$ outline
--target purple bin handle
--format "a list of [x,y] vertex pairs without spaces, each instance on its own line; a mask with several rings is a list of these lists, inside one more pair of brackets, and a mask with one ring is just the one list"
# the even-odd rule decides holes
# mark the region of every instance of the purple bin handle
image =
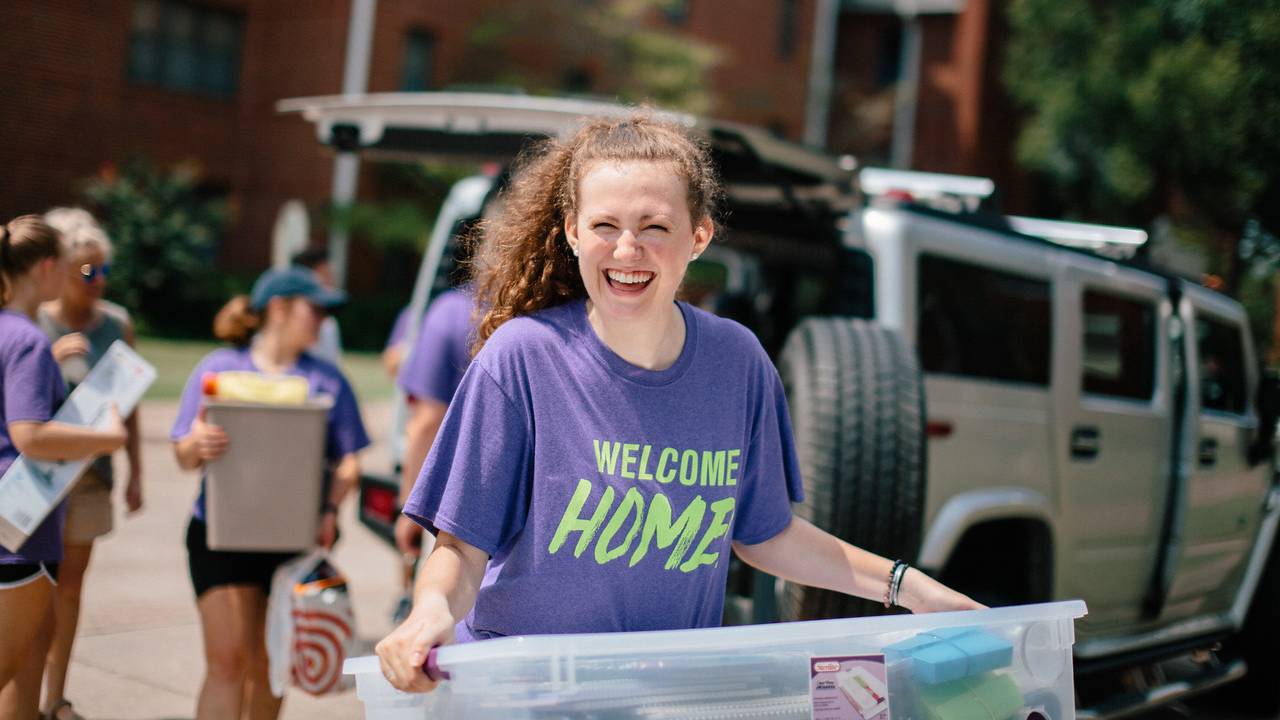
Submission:
[[438,664],[437,657],[438,650],[440,646],[436,645],[431,648],[429,652],[423,669],[427,677],[434,682],[438,682],[451,679],[450,673],[440,668]]

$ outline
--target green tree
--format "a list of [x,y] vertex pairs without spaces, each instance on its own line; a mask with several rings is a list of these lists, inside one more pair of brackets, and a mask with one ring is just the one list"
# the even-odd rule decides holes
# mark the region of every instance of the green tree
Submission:
[[1004,78],[1012,93],[1030,111],[1017,145],[1021,161],[1048,176],[1069,214],[1088,219],[1145,225],[1157,214],[1168,213],[1177,224],[1204,239],[1215,269],[1224,275],[1229,293],[1240,290],[1250,258],[1240,247],[1249,223],[1270,234],[1280,230],[1280,98],[1280,0],[1009,0],[1011,34]]
[[207,337],[213,313],[237,287],[235,281],[215,270],[217,244],[227,216],[226,202],[210,199],[200,192],[198,173],[187,165],[163,171],[141,159],[132,159],[118,170],[111,164],[86,184],[85,197],[113,241],[114,251],[108,297],[130,309],[143,333]]
[[456,80],[461,83],[509,86],[537,93],[576,92],[612,96],[627,102],[651,102],[662,108],[703,114],[713,107],[708,75],[721,59],[718,51],[709,44],[662,27],[660,15],[674,0],[532,0],[528,2],[492,4],[468,37],[468,55]]

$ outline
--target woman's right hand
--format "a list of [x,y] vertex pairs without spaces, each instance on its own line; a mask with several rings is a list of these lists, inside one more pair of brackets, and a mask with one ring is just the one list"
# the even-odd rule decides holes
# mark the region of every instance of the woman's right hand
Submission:
[[70,333],[60,337],[52,343],[51,351],[56,361],[61,363],[68,358],[77,355],[87,355],[90,349],[90,345],[86,337],[81,333]]
[[429,595],[418,600],[406,620],[377,644],[376,649],[383,675],[397,689],[406,692],[430,692],[438,684],[426,676],[423,668],[432,647],[453,642],[456,621],[449,611],[447,601],[440,595]]
[[197,456],[201,462],[207,462],[215,460],[224,454],[229,446],[229,439],[225,431],[220,426],[210,423],[207,419],[207,408],[203,405],[198,412],[191,428],[191,432]]
[[120,415],[118,408],[114,402],[109,406],[107,423],[100,430],[108,439],[112,446],[106,452],[108,453],[113,452],[121,447],[126,443],[128,436],[128,431]]

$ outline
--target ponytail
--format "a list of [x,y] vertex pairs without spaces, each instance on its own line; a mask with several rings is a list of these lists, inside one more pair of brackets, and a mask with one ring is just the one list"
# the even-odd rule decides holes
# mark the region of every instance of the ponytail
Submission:
[[11,299],[12,290],[17,281],[42,260],[61,257],[62,251],[60,235],[37,215],[24,215],[0,226],[0,304],[7,304]]
[[213,322],[213,331],[216,338],[239,348],[247,347],[262,323],[262,314],[252,309],[249,296],[245,295],[238,295],[230,299],[216,315]]

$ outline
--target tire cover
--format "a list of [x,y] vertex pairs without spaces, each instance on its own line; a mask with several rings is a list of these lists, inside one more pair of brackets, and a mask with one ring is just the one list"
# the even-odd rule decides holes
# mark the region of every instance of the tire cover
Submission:
[[[914,354],[898,333],[868,321],[844,318],[807,318],[791,333],[780,356],[779,369],[788,399],[806,498],[795,510],[799,516],[854,545],[892,559],[916,560],[923,533],[925,490],[925,419],[922,374]],[[883,604],[786,582],[778,599],[782,620],[811,619],[886,614]]]

